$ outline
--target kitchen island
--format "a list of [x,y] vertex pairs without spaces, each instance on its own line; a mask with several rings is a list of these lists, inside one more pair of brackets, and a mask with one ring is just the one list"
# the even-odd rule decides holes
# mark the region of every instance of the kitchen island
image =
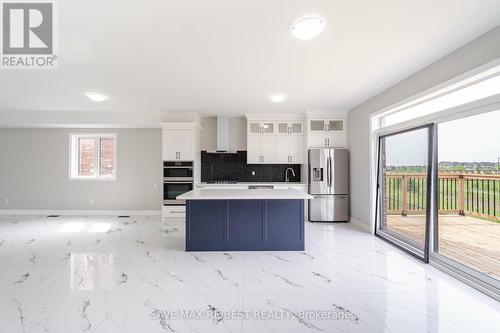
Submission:
[[223,189],[217,190],[195,189],[176,197],[186,201],[186,251],[262,251],[266,250],[289,251],[304,251],[304,201],[313,197],[308,194],[299,190],[289,189],[278,190],[268,189]]

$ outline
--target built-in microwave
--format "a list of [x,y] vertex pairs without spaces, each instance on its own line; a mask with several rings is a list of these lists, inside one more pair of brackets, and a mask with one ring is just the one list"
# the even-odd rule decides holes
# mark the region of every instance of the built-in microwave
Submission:
[[185,205],[185,200],[177,200],[176,197],[192,190],[194,181],[193,174],[193,162],[164,162],[164,199],[163,201],[164,205]]
[[193,181],[193,162],[164,162],[164,169],[163,173],[164,181]]

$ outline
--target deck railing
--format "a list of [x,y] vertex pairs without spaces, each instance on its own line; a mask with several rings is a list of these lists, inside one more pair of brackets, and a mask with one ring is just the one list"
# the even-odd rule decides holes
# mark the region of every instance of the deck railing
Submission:
[[[474,216],[500,222],[500,175],[458,174],[451,174],[443,173],[438,175],[438,192],[439,214],[454,214]],[[385,206],[388,214],[414,215],[424,213],[426,208],[427,180],[427,175],[418,173],[385,173]]]

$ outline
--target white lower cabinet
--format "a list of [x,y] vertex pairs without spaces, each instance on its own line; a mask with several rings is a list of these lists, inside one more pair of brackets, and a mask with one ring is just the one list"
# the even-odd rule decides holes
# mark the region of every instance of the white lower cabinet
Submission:
[[186,209],[184,205],[180,206],[163,206],[163,215],[162,213],[163,218],[170,219],[175,219],[184,220],[185,218]]

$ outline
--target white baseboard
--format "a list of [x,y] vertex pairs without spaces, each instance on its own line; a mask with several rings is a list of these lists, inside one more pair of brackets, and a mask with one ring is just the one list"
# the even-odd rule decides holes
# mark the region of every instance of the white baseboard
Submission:
[[161,216],[162,213],[161,210],[10,210],[0,209],[0,215],[69,215],[73,216],[77,215],[88,216],[118,216],[122,215],[133,216]]
[[370,225],[362,222],[352,217],[350,217],[350,219],[349,223],[356,228],[368,233],[373,233],[373,229],[372,231]]

